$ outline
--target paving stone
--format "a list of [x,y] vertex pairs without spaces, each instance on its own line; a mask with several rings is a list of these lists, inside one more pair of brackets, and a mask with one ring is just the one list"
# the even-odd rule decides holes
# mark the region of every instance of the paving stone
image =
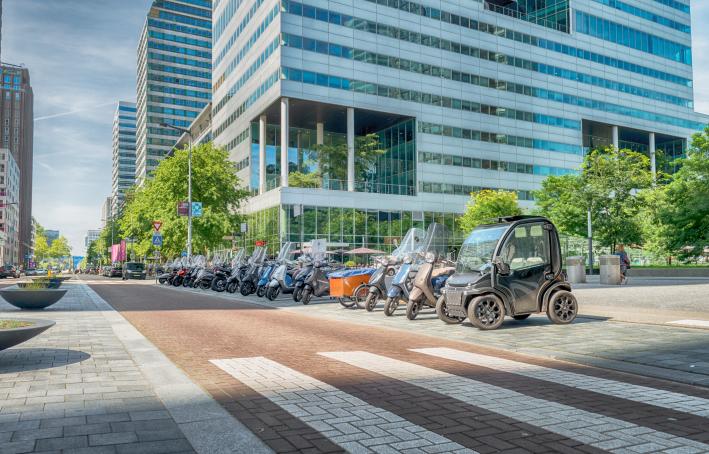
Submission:
[[110,445],[114,445],[137,442],[138,438],[135,432],[112,432],[114,433],[95,434],[89,435],[89,443],[91,446]]

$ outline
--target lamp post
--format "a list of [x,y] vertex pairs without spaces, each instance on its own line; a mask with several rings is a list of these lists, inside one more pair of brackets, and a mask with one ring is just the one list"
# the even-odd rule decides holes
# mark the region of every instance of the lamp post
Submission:
[[[188,259],[191,258],[192,252],[192,161],[192,155],[193,137],[191,132],[188,128],[184,128],[165,123],[161,123],[161,126],[181,132],[185,134],[189,137],[188,156],[188,222],[187,255]],[[174,154],[174,148],[167,155],[168,157]]]

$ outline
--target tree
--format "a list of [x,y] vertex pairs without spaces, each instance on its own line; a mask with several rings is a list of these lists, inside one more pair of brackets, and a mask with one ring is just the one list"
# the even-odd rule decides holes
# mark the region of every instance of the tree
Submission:
[[562,232],[572,235],[586,236],[586,213],[590,208],[594,235],[602,244],[611,248],[620,243],[639,244],[642,240],[642,229],[640,217],[643,199],[639,195],[641,191],[652,186],[652,177],[649,158],[643,154],[626,149],[620,150],[610,147],[605,149],[595,150],[586,155],[579,174],[560,177],[549,177],[543,182],[541,190],[535,192],[535,197],[541,214],[551,219]]
[[63,258],[71,255],[71,247],[70,247],[67,239],[62,235],[55,239],[49,248],[49,257],[56,259]]
[[38,225],[35,233],[34,248],[34,254],[36,262],[41,262],[45,260],[50,257],[50,249],[48,245],[48,242],[43,229]]
[[704,248],[709,244],[709,125],[704,131],[694,135],[686,158],[678,161],[680,167],[666,187],[657,189],[653,195],[654,199],[661,201],[648,216],[657,227],[656,231],[658,246],[666,251],[679,251],[685,247],[688,254],[696,256],[702,253]]
[[457,220],[463,232],[469,232],[479,225],[489,223],[493,223],[498,217],[518,215],[522,214],[522,211],[518,204],[517,194],[511,191],[495,190],[484,190],[471,193],[471,198],[466,207],[466,212]]
[[[186,247],[187,231],[187,216],[177,216],[177,204],[187,200],[187,179],[188,157],[187,149],[175,151],[174,156],[164,160],[156,168],[153,179],[147,181],[142,187],[129,192],[119,223],[120,237],[134,239],[133,246],[135,255],[140,257],[152,250],[152,221],[159,220],[163,222],[161,232],[163,236],[162,255],[167,256],[179,255]],[[248,195],[247,191],[239,188],[239,182],[234,165],[229,159],[227,152],[208,143],[194,147],[192,153],[192,199],[203,203],[203,216],[193,218],[193,251],[205,253],[210,249],[223,244],[223,237],[237,231],[241,219],[236,211]]]

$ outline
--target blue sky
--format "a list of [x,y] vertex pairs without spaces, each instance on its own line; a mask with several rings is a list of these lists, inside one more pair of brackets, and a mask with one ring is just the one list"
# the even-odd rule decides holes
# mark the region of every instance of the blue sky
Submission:
[[[135,100],[136,46],[150,0],[3,0],[2,61],[25,65],[29,68],[35,95],[34,174],[33,214],[45,228],[58,229],[67,236],[76,256],[84,253],[83,238],[87,229],[97,228],[100,223],[101,203],[111,192],[112,134],[112,119],[116,101],[121,99]],[[695,91],[697,111],[709,112],[709,0],[693,0],[693,10]]]

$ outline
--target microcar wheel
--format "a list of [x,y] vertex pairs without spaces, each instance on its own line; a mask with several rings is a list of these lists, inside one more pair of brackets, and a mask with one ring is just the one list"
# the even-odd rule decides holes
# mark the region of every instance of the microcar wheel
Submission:
[[531,314],[524,314],[520,315],[517,315],[513,316],[514,320],[520,321],[525,320],[530,317]]
[[578,304],[576,298],[571,292],[564,290],[560,290],[553,294],[549,302],[547,310],[547,315],[552,322],[556,324],[569,324],[576,318],[578,311]]
[[460,324],[465,319],[462,317],[457,317],[451,316],[448,312],[445,298],[446,297],[442,296],[438,298],[436,305],[436,313],[438,316],[438,318],[447,324]]
[[503,303],[497,296],[491,294],[479,296],[472,300],[468,307],[468,317],[472,324],[478,328],[484,330],[493,330],[499,328],[503,323],[505,315],[505,309]]
[[391,297],[387,299],[387,300],[384,307],[384,311],[385,315],[389,316],[393,315],[398,306],[399,302],[398,298]]
[[406,311],[406,315],[409,320],[414,320],[417,316],[420,310],[421,304],[419,301],[409,300],[407,303]]

